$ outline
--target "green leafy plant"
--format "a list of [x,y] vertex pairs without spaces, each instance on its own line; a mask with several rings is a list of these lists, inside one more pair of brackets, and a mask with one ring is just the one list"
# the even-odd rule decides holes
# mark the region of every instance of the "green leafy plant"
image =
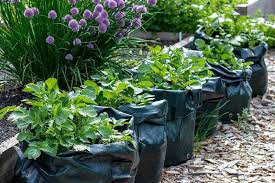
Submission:
[[97,75],[92,76],[93,80],[89,80],[85,81],[83,87],[78,89],[82,94],[86,93],[92,96],[97,105],[106,106],[110,106],[114,108],[118,108],[119,106],[127,104],[146,105],[150,103],[154,100],[154,96],[150,94],[142,92],[143,90],[133,85],[131,77],[126,78],[124,74],[124,80],[120,74],[110,69],[106,69],[101,71]]
[[182,90],[189,89],[192,87],[201,87],[208,77],[212,76],[212,72],[207,69],[206,64],[206,59],[202,58],[189,58],[184,56],[182,51],[178,49],[173,50],[169,50],[166,52],[163,51],[160,46],[156,46],[155,48],[151,47],[150,50],[150,55],[144,63],[139,66],[138,71],[138,75],[137,79],[138,81],[137,86],[141,88],[147,88],[170,89],[175,90],[179,89]]
[[0,7],[0,16],[1,20],[0,37],[2,41],[0,47],[0,70],[23,84],[36,81],[45,80],[50,77],[54,77],[58,79],[59,83],[62,88],[71,89],[73,86],[81,84],[98,68],[107,63],[111,64],[113,58],[119,54],[118,49],[122,48],[126,48],[138,42],[128,36],[129,33],[141,27],[141,16],[148,11],[145,6],[141,4],[142,0],[135,1],[135,9],[132,9],[134,3],[120,1],[120,5],[113,1],[111,4],[102,0],[97,4],[92,1],[88,1],[80,0],[76,1],[60,0],[56,1],[26,0],[17,1],[1,2]]
[[253,18],[244,16],[240,16],[233,13],[219,14],[215,13],[210,16],[200,19],[200,30],[206,33],[207,37],[208,35],[210,39],[219,39],[224,42],[232,45],[236,47],[247,48],[252,48],[266,42],[269,38],[265,36],[263,29],[265,25],[262,18]]
[[203,55],[207,58],[207,62],[218,65],[220,64],[230,69],[235,70],[241,70],[245,69],[250,68],[250,65],[254,63],[251,62],[246,62],[243,60],[236,57],[233,52],[234,48],[229,44],[224,43],[219,40],[220,39],[215,39],[211,41],[210,45],[207,45],[204,40],[198,39],[195,43],[198,47],[203,53]]
[[64,91],[59,90],[56,79],[50,78],[45,82],[31,83],[26,85],[24,91],[32,94],[33,98],[22,101],[30,107],[25,107],[21,106],[17,107],[8,107],[1,110],[1,118],[8,112],[13,111],[9,117],[10,121],[14,122],[21,131],[17,138],[20,142],[25,141],[27,144],[27,148],[24,153],[30,159],[36,159],[44,152],[54,156],[62,152],[70,150],[86,150],[91,144],[100,143],[106,144],[114,142],[128,142],[134,144],[135,143],[131,135],[133,131],[129,130],[121,131],[116,128],[121,126],[130,125],[128,120],[123,119],[119,120],[109,117],[107,113],[98,114],[95,109],[91,104],[95,103],[92,97],[89,93],[74,91],[68,93]]
[[238,114],[238,119],[234,121],[233,122],[235,127],[239,129],[239,130],[246,131],[246,126],[247,120],[248,120],[250,116],[250,112],[249,109],[244,109],[241,114]]

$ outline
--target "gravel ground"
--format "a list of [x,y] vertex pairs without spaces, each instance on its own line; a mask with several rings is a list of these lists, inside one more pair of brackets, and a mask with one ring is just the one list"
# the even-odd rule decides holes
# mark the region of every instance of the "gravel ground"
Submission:
[[161,183],[197,183],[201,182],[222,183],[235,183],[239,182],[244,183],[256,182],[275,183],[275,50],[271,50],[267,56],[267,60],[269,75],[269,88],[267,94],[262,97],[253,98],[251,109],[251,113],[246,121],[240,124],[226,125],[221,125],[218,130],[217,134],[208,140],[199,144],[197,150],[198,150],[193,159],[182,165],[165,169]]
[[[22,98],[21,88],[16,89],[12,88],[13,89],[4,90],[0,92],[0,109],[7,106],[15,105],[19,105]],[[17,132],[18,134],[18,130],[15,125],[7,121],[7,117],[6,117],[1,121],[0,122],[0,143],[14,136]],[[1,149],[1,144],[0,147]]]

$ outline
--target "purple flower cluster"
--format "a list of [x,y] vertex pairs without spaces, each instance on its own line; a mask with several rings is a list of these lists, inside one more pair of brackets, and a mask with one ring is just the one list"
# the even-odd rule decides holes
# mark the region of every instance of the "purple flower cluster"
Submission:
[[57,18],[57,14],[55,10],[51,10],[50,12],[49,10],[48,17],[48,18],[53,20]]
[[46,43],[49,44],[54,44],[54,42],[55,40],[53,36],[48,36],[46,39]]
[[39,12],[38,8],[34,7],[32,8],[26,8],[24,12],[24,16],[28,18],[31,18],[38,14],[39,14]]

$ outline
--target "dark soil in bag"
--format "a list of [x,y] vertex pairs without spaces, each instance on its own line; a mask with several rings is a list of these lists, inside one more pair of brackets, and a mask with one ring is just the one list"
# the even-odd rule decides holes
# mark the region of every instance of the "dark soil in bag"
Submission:
[[244,61],[249,61],[253,62],[253,65],[251,65],[252,70],[252,74],[251,79],[249,82],[253,91],[253,92],[252,96],[255,97],[259,95],[261,96],[265,94],[267,90],[268,82],[268,73],[267,68],[265,62],[265,56],[268,50],[268,45],[266,44],[262,44],[252,49],[246,48],[235,48],[234,51],[235,55],[239,58],[246,60]]
[[216,132],[216,128],[217,124],[218,123],[220,118],[219,117],[220,109],[222,100],[225,98],[226,94],[226,88],[224,83],[220,77],[215,77],[217,78],[212,78],[210,79],[203,85],[202,90],[202,106],[199,107],[197,111],[196,130],[199,134],[201,129],[202,130],[205,135],[210,136]]
[[168,111],[166,128],[167,140],[167,149],[165,162],[165,166],[169,166],[178,165],[187,161],[192,158],[194,143],[194,134],[195,126],[196,110],[200,102],[201,90],[178,90],[172,91],[174,90],[169,90],[153,89],[152,92],[155,96],[156,100],[162,100],[164,99],[168,101]]
[[166,154],[167,144],[167,136],[165,130],[167,113],[168,111],[168,104],[166,100],[162,100],[160,101],[156,101],[151,104],[146,106],[127,105],[119,107],[119,110],[134,116],[134,124],[138,139],[140,155],[140,162],[138,167],[138,171],[135,182],[138,183],[159,183],[162,173]]
[[[126,144],[118,142],[119,143],[103,144],[92,144],[89,151],[70,151],[58,154],[58,156],[54,157],[44,153],[36,160],[27,160],[22,153],[21,149],[24,149],[24,144],[20,146],[21,150],[17,147],[17,151],[10,151],[10,157],[17,157],[16,166],[14,166],[14,161],[11,162],[9,158],[2,162],[1,167],[6,169],[1,169],[1,173],[4,172],[10,171],[11,167],[14,167],[14,175],[6,174],[0,182],[8,183],[12,182],[17,183],[134,183],[139,158],[137,149]],[[129,119],[133,124],[133,118],[131,116],[110,108],[100,107],[96,107],[98,113],[107,112],[109,116],[118,119]],[[9,180],[11,176],[14,180]],[[124,130],[129,128],[126,126]]]
[[251,77],[252,71],[249,69],[241,71],[233,71],[226,68],[220,65],[208,64],[208,66],[215,74],[217,76],[221,77],[226,86],[226,97],[223,101],[222,104],[223,106],[220,111],[221,119],[222,123],[231,123],[233,119],[234,120],[238,120],[238,114],[242,114],[243,110],[249,108],[252,96],[252,90],[250,86],[249,81]]

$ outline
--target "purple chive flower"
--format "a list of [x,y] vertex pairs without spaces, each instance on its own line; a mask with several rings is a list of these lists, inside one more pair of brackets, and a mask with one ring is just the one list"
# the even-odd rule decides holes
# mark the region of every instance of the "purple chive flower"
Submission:
[[95,12],[92,14],[92,18],[95,19],[99,18],[100,16],[99,12]]
[[81,45],[82,41],[78,38],[77,38],[73,41],[73,45],[77,46],[80,45]]
[[157,0],[147,0],[147,3],[152,6],[155,6],[157,4]]
[[120,27],[124,27],[125,25],[125,20],[123,19],[119,19],[121,20],[117,20],[117,22]]
[[98,28],[99,30],[99,32],[103,33],[107,32],[107,25],[102,23],[103,24],[100,24]]
[[86,9],[83,14],[83,17],[87,19],[90,19],[92,15],[92,12],[90,10]]
[[78,21],[77,21],[74,19],[70,20],[70,21],[68,25],[71,29],[72,31],[77,32],[78,32],[80,27]]
[[74,18],[70,15],[65,15],[64,20],[68,22],[69,22]]
[[99,4],[100,2],[100,0],[94,0],[92,1],[96,4]]
[[26,8],[24,12],[24,16],[28,18],[32,18],[34,16],[34,12],[32,8]]
[[115,0],[117,4],[118,7],[123,8],[124,8],[125,4],[126,3],[122,0]]
[[76,4],[77,2],[77,0],[68,0],[68,3],[71,4]]
[[108,6],[110,9],[114,9],[117,8],[118,5],[117,5],[116,1],[112,0],[109,0]]
[[104,9],[102,5],[101,4],[97,4],[95,7],[94,11],[97,12],[102,12]]
[[108,12],[105,10],[104,9],[101,13],[101,17],[104,18],[108,18],[109,16]]
[[104,5],[105,7],[109,7],[108,6],[110,0],[105,0]]
[[140,19],[139,18],[135,18],[132,22],[131,24],[133,28],[137,29],[141,27],[142,24]]
[[125,17],[125,13],[123,12],[117,12],[115,15],[115,19],[118,20],[119,20]]
[[88,23],[87,22],[85,19],[82,19],[79,21],[79,25],[83,27],[84,26]]
[[102,19],[100,22],[100,24],[105,24],[108,28],[110,26],[110,22],[109,19],[103,18]]
[[32,8],[32,9],[34,13],[34,15],[38,15],[39,13],[39,9],[35,7]]
[[73,55],[71,54],[67,54],[65,57],[66,60],[72,61],[73,59]]
[[121,38],[128,35],[128,30],[126,29],[122,29],[124,30],[119,31],[116,35],[117,38]]
[[70,13],[73,15],[75,15],[79,14],[79,9],[76,7],[74,7],[70,9]]
[[46,39],[46,43],[49,44],[53,44],[55,40],[53,36],[48,36]]
[[147,13],[148,12],[147,8],[143,5],[141,5],[137,7],[136,12],[139,13]]
[[57,14],[55,10],[51,10],[50,12],[49,10],[48,17],[48,18],[53,20],[57,18]]
[[87,48],[92,49],[94,48],[94,43],[93,45],[90,41],[87,45]]
[[137,12],[138,5],[134,5],[132,8],[132,12]]

